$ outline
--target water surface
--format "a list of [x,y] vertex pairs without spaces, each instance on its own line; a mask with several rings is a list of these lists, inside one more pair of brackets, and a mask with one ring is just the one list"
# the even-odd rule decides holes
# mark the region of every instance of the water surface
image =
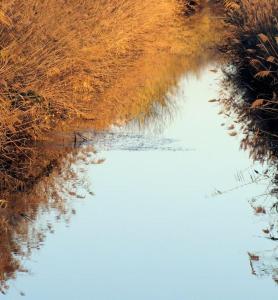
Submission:
[[[271,272],[263,272],[257,276],[253,274],[248,253],[258,252],[274,248],[276,244],[262,235],[261,230],[263,225],[261,219],[255,215],[248,200],[265,192],[267,183],[243,184],[239,178],[255,176],[254,170],[260,172],[266,167],[251,161],[248,152],[239,150],[240,136],[230,136],[227,129],[233,121],[224,115],[219,115],[220,105],[208,101],[218,97],[217,87],[221,76],[219,72],[211,72],[216,67],[209,65],[198,75],[187,75],[181,79],[175,93],[169,97],[177,105],[175,109],[149,121],[147,128],[133,124],[113,128],[108,132],[94,136],[94,145],[106,162],[98,165],[80,165],[96,196],[85,193],[86,199],[76,199],[74,204],[77,214],[73,217],[69,227],[61,223],[55,225],[55,235],[48,234],[41,251],[33,251],[30,259],[24,263],[32,274],[19,274],[17,280],[12,282],[6,299],[21,299],[20,291],[24,293],[27,299],[49,299],[118,300],[141,299],[194,300],[275,299],[277,291]],[[269,261],[275,262],[275,255]],[[44,218],[52,219],[50,214]],[[269,265],[264,268],[270,271]]]

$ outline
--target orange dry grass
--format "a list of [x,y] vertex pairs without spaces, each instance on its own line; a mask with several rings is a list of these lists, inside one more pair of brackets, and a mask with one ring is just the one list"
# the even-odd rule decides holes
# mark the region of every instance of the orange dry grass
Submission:
[[151,46],[145,49],[144,53],[136,60],[131,68],[117,80],[113,86],[105,91],[101,96],[95,107],[97,113],[94,117],[94,127],[98,129],[104,129],[111,124],[118,123],[122,124],[128,121],[140,117],[141,122],[152,113],[152,108],[154,103],[158,103],[165,107],[167,100],[167,93],[175,89],[177,82],[184,73],[197,72],[207,61],[211,59],[212,53],[210,50],[221,38],[221,23],[215,23],[211,11],[207,9],[193,18],[190,18],[187,22],[182,19],[178,19],[167,25],[161,33],[153,38]]
[[256,33],[265,32],[273,32],[274,29],[273,26],[275,23],[275,18],[277,18],[277,14],[278,4],[276,0],[224,0],[225,7],[230,11],[230,15],[233,19],[236,24],[241,27],[252,32],[258,31]]
[[[208,48],[215,39],[210,33],[211,21],[208,16],[202,16],[200,20],[192,21],[194,28],[189,30],[183,30],[186,25],[183,14],[185,1],[177,0],[119,0],[115,1],[107,0],[55,0],[39,1],[1,0],[0,49],[0,107],[2,114],[0,122],[0,177],[2,185],[6,187],[20,185],[22,180],[28,180],[28,171],[32,163],[33,141],[49,137],[54,128],[73,130],[73,126],[80,126],[81,120],[89,122],[86,126],[102,128],[120,120],[133,118],[140,114],[148,111],[152,102],[166,93],[175,80],[166,75],[175,59],[182,56],[184,60],[190,61],[198,50],[203,47]],[[183,63],[178,71],[174,72],[176,77],[186,69]],[[160,64],[168,56],[167,64]]]
[[139,1],[131,0],[103,1],[59,0],[35,1],[3,0],[1,4],[0,47],[0,107],[2,113],[0,123],[0,177],[2,183],[14,179],[19,179],[25,171],[24,167],[18,168],[21,161],[29,159],[32,141],[43,138],[45,133],[68,120],[77,118],[94,119],[97,114],[95,107],[105,92],[133,67],[138,58],[142,56],[146,48],[150,47],[154,38],[170,23],[175,22],[180,7],[176,0],[147,0]]
[[[65,208],[65,191],[59,193],[63,187],[63,179],[67,184],[74,175],[70,168],[70,161],[77,159],[73,149],[64,147],[37,148],[33,146],[33,141],[60,135],[57,129],[70,131],[85,126],[96,129],[102,129],[119,122],[124,122],[136,118],[143,120],[152,114],[153,103],[158,103],[165,107],[168,105],[166,95],[175,85],[179,77],[185,72],[197,72],[210,57],[208,49],[220,39],[219,31],[223,24],[216,24],[209,8],[186,22],[179,1],[169,0],[145,0],[141,1],[129,0],[118,0],[72,1],[60,0],[34,1],[2,0],[2,8],[5,12],[0,30],[1,56],[0,104],[2,113],[0,121],[0,179],[2,185],[0,191],[0,231],[3,242],[1,247],[0,268],[0,289],[6,290],[6,281],[16,276],[17,271],[21,270],[19,259],[27,257],[32,248],[39,245],[43,234],[40,230],[35,238],[31,233],[34,227],[25,217],[35,220],[39,211],[55,206],[60,216],[70,211]],[[28,248],[26,253],[24,247],[27,243]]]
[[150,45],[153,38],[159,34],[165,24],[173,21],[177,8],[177,2],[173,0],[162,1],[152,0],[137,1],[133,0],[102,1],[50,0],[42,2],[35,1],[3,0],[2,6],[13,25],[2,30],[0,39],[5,44],[2,51],[3,65],[0,76],[9,87],[20,91],[33,90],[60,111],[65,108],[68,114],[78,114],[84,112],[91,112],[93,107],[92,102],[97,101],[100,94],[114,83],[119,77],[144,51],[146,44]]

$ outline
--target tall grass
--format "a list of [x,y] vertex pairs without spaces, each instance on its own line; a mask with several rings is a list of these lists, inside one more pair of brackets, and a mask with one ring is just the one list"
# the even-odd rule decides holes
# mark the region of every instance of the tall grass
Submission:
[[194,5],[194,12],[201,8],[198,3],[175,0],[112,0],[56,0],[36,1],[2,0],[0,18],[0,111],[0,233],[2,242],[0,246],[0,290],[6,292],[6,281],[15,277],[18,271],[23,271],[20,261],[28,256],[33,248],[41,244],[44,232],[39,230],[34,236],[35,225],[28,219],[35,220],[41,210],[56,207],[59,217],[68,213],[64,196],[69,191],[58,192],[73,178],[76,182],[69,163],[78,159],[76,151],[70,147],[53,147],[52,140],[63,139],[70,143],[75,130],[87,127],[97,130],[106,128],[112,124],[124,123],[135,118],[142,120],[152,114],[153,103],[158,103],[166,109],[168,104],[166,95],[175,85],[184,72],[197,72],[211,55],[209,49],[219,40],[219,29],[223,26],[215,22],[210,10],[204,10],[197,15],[185,18],[186,4]]
[[[2,0],[0,18],[0,107],[1,111],[0,128],[0,172],[1,188],[7,189],[20,187],[25,182],[30,181],[29,171],[34,156],[33,141],[51,138],[53,131],[60,130],[74,130],[82,125],[94,128],[104,128],[115,122],[122,122],[148,111],[152,101],[162,97],[174,82],[176,77],[183,72],[187,64],[202,46],[208,48],[215,38],[208,30],[212,23],[207,15],[196,21],[190,21],[195,26],[188,31],[184,12],[190,7],[196,10],[200,3],[196,1],[172,0],[116,0],[58,0],[36,1]],[[171,80],[166,74],[172,68],[173,56],[179,57],[184,61]],[[163,65],[159,62],[167,58],[167,63]],[[32,178],[41,175],[36,173]]]
[[276,132],[278,128],[277,124],[278,114],[278,18],[278,2],[275,0],[224,0],[228,15],[227,20],[231,26],[231,36],[226,45],[226,49],[234,67],[236,68],[233,78],[235,82],[242,90],[245,94],[244,98],[248,104],[250,114],[254,116],[257,121],[257,125],[264,130]]
[[98,117],[97,106],[103,99],[106,92],[120,80],[135,64],[148,48],[152,48],[153,41],[157,39],[161,31],[167,31],[167,26],[171,23],[176,24],[180,3],[175,0],[160,1],[156,0],[144,0],[139,2],[134,0],[103,1],[59,0],[36,1],[2,0],[1,4],[0,25],[0,101],[1,116],[0,123],[0,178],[2,186],[14,185],[16,181],[23,179],[32,151],[31,146],[33,141],[44,138],[45,134],[71,120],[84,119],[93,121]]

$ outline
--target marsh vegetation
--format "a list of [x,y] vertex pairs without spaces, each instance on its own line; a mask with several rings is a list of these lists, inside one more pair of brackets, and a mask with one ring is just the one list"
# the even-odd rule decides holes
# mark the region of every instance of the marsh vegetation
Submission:
[[[216,64],[215,69],[209,71],[217,73],[219,66],[223,66],[224,74],[221,85],[223,93],[219,102],[223,108],[222,113],[235,120],[228,128],[229,134],[235,138],[240,135],[242,149],[247,150],[254,161],[271,163],[271,167],[258,174],[251,184],[267,180],[273,183],[264,194],[273,196],[271,201],[252,201],[256,215],[272,213],[277,207],[277,174],[276,169],[278,142],[277,124],[278,70],[278,5],[276,0],[195,0],[144,0],[140,1],[132,0],[58,0],[36,1],[2,0],[0,7],[0,189],[0,280],[2,293],[6,293],[9,279],[16,278],[18,272],[27,272],[21,262],[31,255],[32,249],[41,247],[46,231],[52,231],[52,224],[48,224],[43,228],[36,226],[43,213],[56,212],[56,219],[69,219],[75,212],[72,199],[81,199],[80,186],[91,195],[92,190],[80,176],[83,171],[76,167],[81,160],[86,165],[103,163],[93,146],[100,134],[114,126],[122,126],[134,122],[142,126],[158,120],[165,121],[165,115],[177,110],[173,95],[178,89],[181,76],[201,73],[204,66]],[[265,237],[276,241],[276,221],[264,230]],[[254,266],[260,256],[250,252],[249,257],[253,273],[257,273]],[[278,269],[271,263],[274,281]],[[199,114],[196,109],[194,119]],[[209,99],[213,103],[219,100]],[[241,134],[235,132],[238,127]]]
[[[213,15],[209,7],[201,11],[199,3],[172,0],[162,1],[135,1],[131,0],[111,1],[52,1],[40,2],[31,0],[27,1],[1,1],[1,29],[0,33],[1,47],[1,75],[0,90],[1,116],[0,125],[1,233],[2,237],[1,252],[1,273],[2,292],[5,292],[7,280],[16,276],[17,271],[25,271],[19,262],[43,241],[43,231],[34,232],[33,223],[41,212],[49,208],[56,209],[59,215],[66,215],[72,211],[66,205],[68,196],[76,197],[76,181],[71,188],[67,186],[70,180],[77,181],[75,173],[70,166],[82,157],[81,144],[86,140],[82,131],[103,130],[114,124],[124,124],[131,120],[136,119],[141,122],[155,114],[154,104],[168,107],[167,93],[173,89],[184,72],[195,72],[209,59],[213,46],[220,38],[218,31],[220,24],[214,24]],[[200,48],[208,50],[206,54],[195,51]],[[96,151],[89,147],[86,151],[92,154]],[[194,12],[200,9],[200,13],[194,17]],[[189,21],[184,15],[191,16]],[[98,159],[90,162],[99,163]]]

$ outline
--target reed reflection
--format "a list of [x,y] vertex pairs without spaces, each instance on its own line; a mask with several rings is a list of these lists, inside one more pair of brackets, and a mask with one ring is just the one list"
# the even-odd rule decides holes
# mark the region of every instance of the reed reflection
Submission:
[[233,132],[240,137],[240,148],[248,152],[251,159],[255,162],[259,162],[262,165],[260,170],[255,169],[247,170],[248,175],[242,173],[238,176],[240,179],[240,184],[238,188],[242,186],[256,184],[264,184],[265,190],[261,195],[257,195],[249,201],[256,217],[262,221],[262,227],[260,237],[272,240],[275,243],[272,250],[261,251],[251,250],[248,254],[252,274],[258,277],[270,276],[277,284],[278,280],[277,249],[275,244],[278,239],[278,162],[278,137],[276,134],[276,126],[273,125],[275,121],[271,118],[260,117],[262,112],[255,107],[250,107],[249,100],[249,93],[245,92],[238,80],[236,71],[230,66],[224,68],[224,77],[222,83],[221,91],[220,105],[228,120],[233,120]]
[[[113,125],[118,126],[133,122],[144,126],[166,120],[165,115],[170,116],[175,109],[175,105],[170,101],[169,94],[174,91],[180,77],[185,73],[199,72],[203,66],[211,60],[212,54],[211,48],[220,40],[220,23],[215,24],[212,12],[208,8],[188,22],[182,18],[177,20],[162,33],[159,40],[153,41],[151,48],[142,49],[141,53],[138,57],[126,71],[121,73],[112,84],[102,88],[97,101],[93,103],[94,111],[90,111],[89,118],[78,118],[73,121],[62,117],[58,131],[50,135],[42,131],[36,141],[29,142],[29,136],[22,136],[16,140],[13,132],[7,131],[5,142],[7,146],[2,148],[0,176],[1,181],[0,194],[0,232],[1,236],[0,253],[0,274],[1,292],[5,293],[8,288],[8,280],[16,278],[18,272],[27,272],[21,262],[30,256],[33,249],[39,249],[43,244],[44,238],[47,232],[53,232],[53,227],[55,222],[41,225],[42,215],[55,212],[57,221],[61,219],[68,221],[75,212],[73,200],[80,199],[93,192],[82,175],[81,166],[103,162],[102,158],[98,159],[96,151],[93,147],[96,136],[91,134],[92,130],[96,133],[109,128]],[[34,98],[38,99],[39,95],[20,95],[26,105]],[[11,137],[13,142],[9,143]]]

